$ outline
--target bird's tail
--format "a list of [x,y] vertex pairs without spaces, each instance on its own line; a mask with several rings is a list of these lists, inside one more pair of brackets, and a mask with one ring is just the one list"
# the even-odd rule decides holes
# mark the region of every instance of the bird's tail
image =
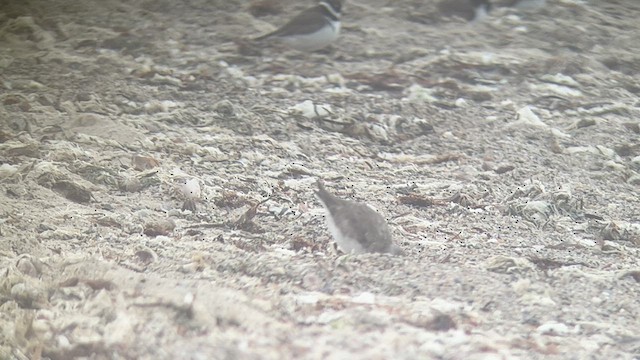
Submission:
[[271,32],[257,37],[252,39],[254,42],[258,42],[264,40],[278,34],[276,33],[278,32],[277,30],[272,32]]

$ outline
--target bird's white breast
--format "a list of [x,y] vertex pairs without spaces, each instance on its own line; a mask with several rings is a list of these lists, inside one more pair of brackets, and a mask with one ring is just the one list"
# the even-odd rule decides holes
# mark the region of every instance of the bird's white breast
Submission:
[[358,241],[347,236],[337,227],[332,217],[327,210],[327,214],[326,216],[328,228],[331,234],[338,245],[343,252],[347,253],[351,253],[358,254],[366,252],[366,251]]
[[321,49],[329,45],[337,39],[340,29],[340,21],[331,21],[331,26],[328,25],[315,32],[308,34],[293,35],[284,37],[282,37],[282,41],[289,46],[295,49],[303,51],[313,51]]
[[486,19],[488,16],[487,6],[486,5],[482,5],[476,8],[475,8],[474,12],[475,14],[473,20],[475,22],[480,22]]

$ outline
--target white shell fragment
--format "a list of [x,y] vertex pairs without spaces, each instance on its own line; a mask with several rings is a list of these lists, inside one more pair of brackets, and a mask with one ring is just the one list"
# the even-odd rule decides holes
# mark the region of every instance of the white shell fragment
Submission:
[[543,128],[548,128],[548,125],[543,122],[532,110],[529,106],[526,106],[517,111],[518,116],[517,123],[524,124],[531,126]]
[[201,190],[200,185],[198,179],[194,178],[187,180],[183,186],[182,187],[182,192],[185,197],[185,198],[194,200],[202,198],[201,197]]

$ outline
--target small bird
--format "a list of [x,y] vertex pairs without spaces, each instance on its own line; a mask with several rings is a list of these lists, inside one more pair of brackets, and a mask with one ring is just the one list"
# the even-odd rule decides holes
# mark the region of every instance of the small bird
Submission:
[[443,0],[437,4],[438,10],[444,17],[453,17],[455,16],[463,18],[469,21],[480,21],[487,16],[492,7],[489,0]]
[[340,31],[340,17],[342,5],[341,0],[322,0],[316,6],[306,9],[300,13],[282,27],[272,32],[254,39],[256,41],[260,41],[269,38],[277,39],[281,41],[286,45],[297,50],[308,52],[319,50],[328,46],[336,40]]
[[315,194],[323,204],[327,211],[326,217],[329,230],[338,245],[344,252],[357,254],[364,253],[390,253],[394,255],[404,255],[403,250],[392,242],[391,232],[383,217],[366,204],[340,199],[326,190],[320,179],[317,183],[318,190]]
[[546,2],[545,0],[512,0],[509,5],[519,9],[532,9],[541,7],[545,6]]

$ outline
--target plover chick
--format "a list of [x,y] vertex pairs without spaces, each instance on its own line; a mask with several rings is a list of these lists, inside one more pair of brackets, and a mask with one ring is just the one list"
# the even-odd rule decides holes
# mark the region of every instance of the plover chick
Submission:
[[341,250],[347,253],[390,253],[394,255],[404,255],[403,249],[393,243],[390,229],[383,217],[366,204],[340,199],[326,190],[320,179],[317,183],[318,190],[315,194],[323,204],[327,212],[326,217],[329,230]]

